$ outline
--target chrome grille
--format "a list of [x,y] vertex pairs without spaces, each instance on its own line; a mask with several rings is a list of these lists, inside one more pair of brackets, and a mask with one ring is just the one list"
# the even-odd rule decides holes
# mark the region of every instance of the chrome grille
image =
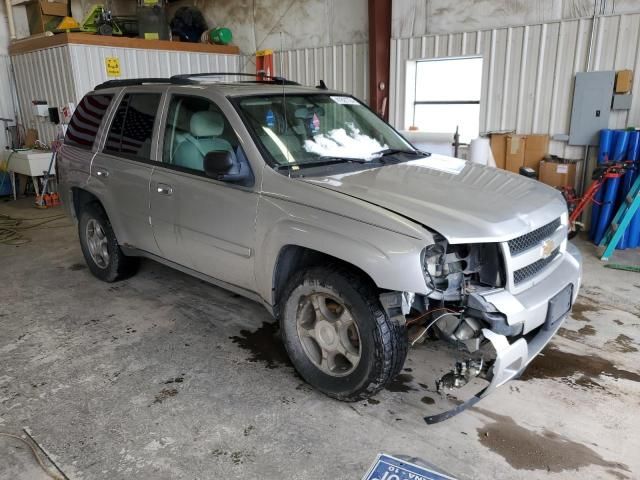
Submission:
[[558,247],[547,257],[539,260],[533,263],[515,271],[513,275],[514,284],[517,285],[527,280],[536,275],[541,271],[548,265],[559,255],[560,251],[560,247]]
[[511,255],[517,255],[538,245],[544,240],[551,236],[561,225],[561,220],[559,218],[546,225],[524,235],[509,241],[508,242],[509,248]]

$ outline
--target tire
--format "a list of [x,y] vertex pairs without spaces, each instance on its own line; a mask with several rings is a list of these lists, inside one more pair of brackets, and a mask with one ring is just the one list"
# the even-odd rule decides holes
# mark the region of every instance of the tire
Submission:
[[134,274],[137,270],[139,259],[135,257],[128,257],[124,255],[120,248],[107,215],[99,204],[92,203],[84,206],[80,212],[78,230],[81,247],[85,260],[89,269],[94,276],[106,282],[114,282],[128,277]]
[[[373,396],[388,384],[402,368],[408,351],[408,339],[406,327],[391,320],[380,304],[375,287],[371,282],[347,268],[339,266],[314,267],[313,269],[295,274],[287,284],[283,296],[283,306],[280,321],[284,345],[295,368],[308,383],[329,396],[344,401],[358,401]],[[342,349],[345,353],[335,353]]]

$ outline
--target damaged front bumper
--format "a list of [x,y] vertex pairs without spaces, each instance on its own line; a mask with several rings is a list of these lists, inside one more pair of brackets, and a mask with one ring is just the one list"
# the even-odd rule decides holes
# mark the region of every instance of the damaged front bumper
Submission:
[[[560,264],[541,282],[517,295],[504,291],[486,293],[481,296],[493,310],[506,315],[508,325],[522,324],[522,335],[517,338],[501,334],[486,328],[482,330],[483,336],[490,342],[497,356],[488,374],[489,385],[466,402],[449,411],[436,415],[425,417],[426,423],[433,424],[450,418],[470,407],[510,380],[519,376],[533,359],[542,351],[559,329],[570,312],[570,308],[577,297],[582,277],[581,256],[577,248],[569,244]],[[568,304],[566,308],[554,303],[557,299]]]

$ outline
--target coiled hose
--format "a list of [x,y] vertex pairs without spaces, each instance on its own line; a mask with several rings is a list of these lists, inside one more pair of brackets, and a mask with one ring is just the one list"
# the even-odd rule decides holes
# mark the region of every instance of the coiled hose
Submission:
[[64,214],[53,215],[45,217],[31,218],[15,218],[4,214],[0,214],[0,244],[11,246],[20,246],[28,243],[32,240],[23,235],[23,231],[47,228],[56,228],[68,226],[69,225],[47,225],[50,223],[67,218]]

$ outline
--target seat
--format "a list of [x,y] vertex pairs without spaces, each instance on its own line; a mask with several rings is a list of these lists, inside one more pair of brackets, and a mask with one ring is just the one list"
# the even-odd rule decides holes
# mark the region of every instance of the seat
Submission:
[[206,154],[213,151],[233,151],[232,146],[228,141],[218,137],[223,133],[225,124],[222,114],[212,111],[201,111],[193,114],[190,121],[190,131],[177,146],[173,155],[174,164],[178,166],[200,171],[204,171],[203,161]]

